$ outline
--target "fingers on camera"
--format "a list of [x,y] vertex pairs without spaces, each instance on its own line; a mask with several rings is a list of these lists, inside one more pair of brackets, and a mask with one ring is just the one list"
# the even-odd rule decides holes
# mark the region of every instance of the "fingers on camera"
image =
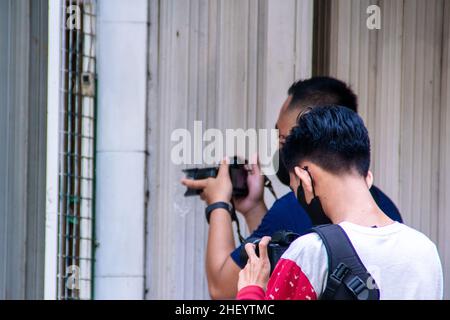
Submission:
[[259,249],[260,257],[261,259],[265,259],[268,258],[267,248],[268,246],[269,241],[270,243],[271,238],[267,236],[264,236],[259,243]]
[[255,245],[251,243],[247,243],[245,246],[245,250],[249,258],[249,260],[253,260],[258,258],[255,251]]
[[207,183],[207,179],[201,180],[197,180],[187,179],[185,178],[181,180],[182,184],[192,189],[203,189],[206,187]]

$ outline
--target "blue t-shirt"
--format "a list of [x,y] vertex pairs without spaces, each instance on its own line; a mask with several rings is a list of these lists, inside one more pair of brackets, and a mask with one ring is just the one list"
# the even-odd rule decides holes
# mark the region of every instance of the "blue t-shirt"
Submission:
[[[282,230],[288,230],[302,235],[307,233],[312,226],[311,220],[303,208],[302,208],[293,192],[290,192],[281,198],[275,201],[272,207],[267,212],[258,228],[252,233],[250,237],[255,238],[260,238],[264,236],[271,236],[276,232]],[[373,197],[377,204],[383,212],[393,220],[400,222],[402,222],[402,219],[398,210],[395,205],[381,190],[374,186],[370,190]],[[243,250],[243,244],[230,253],[232,258],[241,268],[245,268],[245,263],[242,263],[240,258],[241,250]]]

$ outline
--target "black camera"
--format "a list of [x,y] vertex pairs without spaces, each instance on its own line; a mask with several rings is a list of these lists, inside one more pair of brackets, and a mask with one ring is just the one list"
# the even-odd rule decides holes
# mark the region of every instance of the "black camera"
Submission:
[[[274,233],[268,245],[268,256],[270,263],[271,271],[270,269],[270,274],[272,274],[273,270],[283,254],[287,250],[291,243],[295,241],[300,235],[290,231],[286,231],[282,230]],[[256,245],[255,251],[257,256],[259,256],[259,243],[261,240],[261,238],[248,238],[245,243],[252,243]],[[240,253],[240,257],[242,262],[246,263],[248,259],[248,256],[246,252],[244,246]]]
[[[229,164],[229,172],[233,188],[232,195],[237,198],[242,197],[246,197],[249,193],[247,182],[248,172],[247,165],[247,161],[238,161],[238,157],[233,157],[233,161]],[[219,167],[211,167],[207,168],[197,168],[187,169],[183,170],[187,178],[191,179],[196,180],[206,179],[210,177],[216,177],[218,173]],[[188,188],[184,195],[185,196],[192,196],[199,195],[203,190],[196,190]]]

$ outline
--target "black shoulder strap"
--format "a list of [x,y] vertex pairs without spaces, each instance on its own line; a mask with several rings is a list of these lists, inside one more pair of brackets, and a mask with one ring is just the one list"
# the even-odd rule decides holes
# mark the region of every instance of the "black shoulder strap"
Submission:
[[369,273],[361,261],[345,231],[339,225],[333,224],[328,224],[314,227],[313,226],[312,231],[317,233],[321,238],[325,246],[328,257],[328,276],[326,288],[320,299],[331,300],[379,300],[380,296],[379,290],[373,278]]

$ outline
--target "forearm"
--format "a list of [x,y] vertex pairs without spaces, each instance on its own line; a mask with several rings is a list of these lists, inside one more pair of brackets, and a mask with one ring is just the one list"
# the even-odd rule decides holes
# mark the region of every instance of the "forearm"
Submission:
[[212,298],[234,298],[237,291],[237,284],[239,268],[231,259],[230,254],[235,248],[231,217],[229,213],[223,209],[216,209],[211,213],[206,256],[206,270],[209,288]]
[[267,208],[264,202],[260,202],[248,212],[245,215],[245,219],[249,229],[250,233],[254,233],[253,232],[260,224],[263,218],[267,212]]

